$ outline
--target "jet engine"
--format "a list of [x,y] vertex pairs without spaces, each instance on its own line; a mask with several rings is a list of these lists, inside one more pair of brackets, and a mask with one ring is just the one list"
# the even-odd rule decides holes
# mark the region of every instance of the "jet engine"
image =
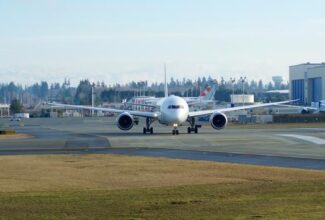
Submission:
[[127,131],[125,130],[129,130],[133,127],[134,123],[134,119],[133,116],[128,113],[125,112],[125,113],[120,114],[117,119],[116,121],[117,123],[118,128],[120,128],[122,130]]
[[311,113],[310,109],[306,108],[301,108],[300,111],[301,114],[307,114]]
[[226,127],[228,120],[227,121],[227,116],[225,114],[218,112],[215,113],[210,116],[210,117],[209,121],[212,127],[215,129],[219,130],[224,128],[225,127]]

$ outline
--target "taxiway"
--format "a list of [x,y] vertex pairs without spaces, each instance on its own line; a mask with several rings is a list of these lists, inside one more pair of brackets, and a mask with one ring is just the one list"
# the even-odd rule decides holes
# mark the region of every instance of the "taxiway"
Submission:
[[186,134],[186,126],[180,128],[180,135],[176,136],[171,135],[171,128],[154,124],[154,135],[143,135],[141,123],[129,131],[121,131],[116,127],[114,118],[60,118],[56,119],[40,118],[38,119],[27,119],[20,122],[11,122],[7,119],[1,119],[0,123],[15,130],[19,133],[27,134],[33,138],[21,139],[0,139],[0,155],[47,154],[74,154],[105,153],[187,159],[252,164],[325,170],[325,133],[323,128],[292,128],[268,129],[266,124],[266,129],[249,129],[232,127],[217,131],[207,125],[200,129],[198,134]]

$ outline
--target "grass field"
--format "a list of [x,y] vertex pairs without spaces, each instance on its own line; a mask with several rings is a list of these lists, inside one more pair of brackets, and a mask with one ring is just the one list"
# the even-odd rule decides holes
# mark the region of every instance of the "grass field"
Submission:
[[230,219],[234,218],[245,219],[297,219],[323,219],[325,215],[325,171],[319,171],[278,168],[196,161],[105,155],[55,155],[51,156],[0,156],[0,219],[172,219]]

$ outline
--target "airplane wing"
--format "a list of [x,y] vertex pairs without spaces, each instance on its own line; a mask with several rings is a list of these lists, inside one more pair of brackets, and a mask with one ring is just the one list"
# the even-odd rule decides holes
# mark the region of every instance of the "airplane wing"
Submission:
[[187,104],[191,106],[193,106],[203,104],[213,103],[217,101],[213,100],[194,100],[192,101],[187,101]]
[[157,108],[157,105],[145,104],[141,104],[129,103],[131,104],[127,103],[126,104],[126,105],[133,106],[140,106],[153,108]]
[[117,113],[122,113],[126,112],[134,116],[144,117],[157,118],[158,118],[159,114],[158,112],[153,112],[137,111],[125,110],[109,108],[97,107],[86,106],[80,105],[73,105],[57,103],[46,103],[49,105],[55,107],[72,108],[77,109],[94,110],[106,112]]
[[212,114],[216,112],[220,112],[222,113],[234,111],[241,110],[256,108],[261,107],[266,107],[275,105],[279,105],[289,103],[297,100],[290,100],[288,101],[277,102],[269,103],[258,104],[243,106],[228,108],[224,108],[208,110],[199,111],[189,112],[189,117],[195,117],[204,116]]
[[315,110],[319,110],[319,108],[312,107],[306,106],[291,105],[280,105],[278,106],[285,107],[289,107],[302,109]]

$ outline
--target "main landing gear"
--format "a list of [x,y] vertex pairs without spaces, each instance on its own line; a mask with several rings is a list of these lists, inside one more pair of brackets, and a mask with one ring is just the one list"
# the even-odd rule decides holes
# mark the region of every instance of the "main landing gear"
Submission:
[[189,118],[188,121],[190,123],[190,127],[188,127],[187,132],[188,133],[190,134],[191,132],[198,133],[198,128],[200,128],[203,126],[199,125],[195,125],[195,118],[193,117],[191,118]]
[[146,118],[146,127],[143,128],[143,134],[144,134],[148,133],[153,134],[153,127],[150,127],[150,126],[153,122],[154,120],[150,118]]

